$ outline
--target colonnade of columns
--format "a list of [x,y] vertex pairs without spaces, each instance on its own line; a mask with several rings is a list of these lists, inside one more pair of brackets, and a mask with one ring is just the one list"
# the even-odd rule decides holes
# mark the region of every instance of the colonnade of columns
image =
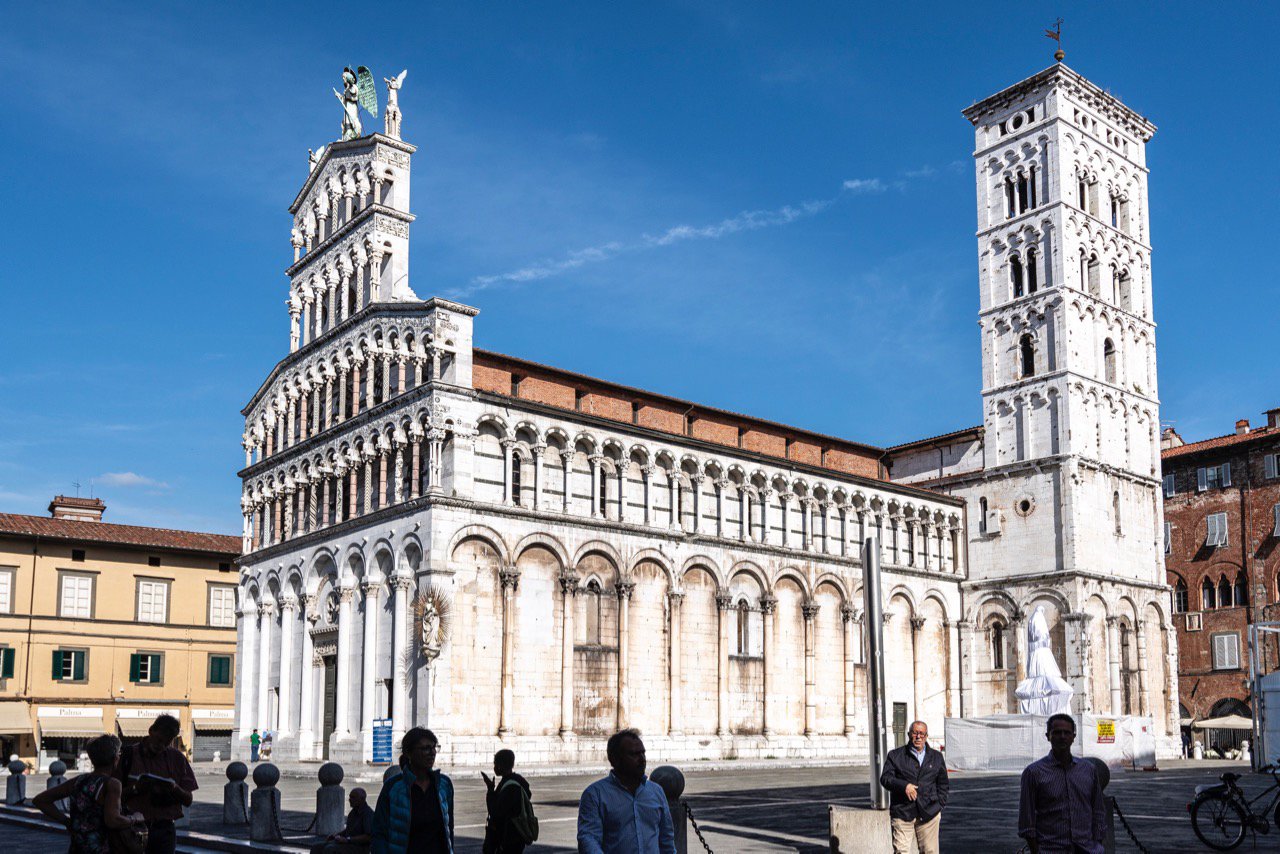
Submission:
[[[295,744],[299,758],[316,758],[321,755],[317,739],[323,732],[323,662],[316,654],[313,635],[321,619],[320,608],[327,606],[314,595],[297,596],[289,593],[247,602],[240,611],[240,675],[237,687],[238,727],[241,733],[275,731],[275,746]],[[336,682],[333,733],[338,741],[355,742],[367,761],[372,755],[373,724],[376,714],[378,660],[391,660],[390,713],[394,740],[398,740],[409,727],[407,651],[411,640],[410,607],[415,582],[407,575],[395,575],[388,581],[372,579],[359,584],[345,582],[336,588]],[[388,586],[392,597],[391,637],[379,637],[379,599]],[[352,691],[359,691],[359,714],[352,715]],[[356,620],[363,623],[359,645],[354,642]],[[295,634],[301,634],[300,649],[294,650]],[[294,667],[298,667],[298,688],[294,688]],[[272,662],[278,659],[278,669],[273,679]],[[357,594],[361,595],[361,609],[355,607]]]

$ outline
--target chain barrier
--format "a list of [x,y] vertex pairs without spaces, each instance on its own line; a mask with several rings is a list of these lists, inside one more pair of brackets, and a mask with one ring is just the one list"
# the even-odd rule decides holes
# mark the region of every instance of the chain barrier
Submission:
[[1134,844],[1142,854],[1150,854],[1147,848],[1139,841],[1124,815],[1119,805],[1118,800],[1114,798],[1110,798],[1113,810],[1120,820],[1126,832]]
[[699,842],[708,854],[714,854],[714,853],[705,839],[696,821],[691,807],[687,803],[683,803],[684,807],[687,816]]

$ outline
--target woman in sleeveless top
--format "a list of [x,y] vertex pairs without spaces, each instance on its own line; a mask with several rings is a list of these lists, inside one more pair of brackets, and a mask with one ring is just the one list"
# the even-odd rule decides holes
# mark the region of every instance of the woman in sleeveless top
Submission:
[[[67,826],[70,836],[69,854],[110,854],[109,831],[128,827],[136,821],[142,821],[139,814],[121,814],[121,783],[110,775],[120,758],[120,740],[110,735],[104,735],[89,741],[86,750],[93,764],[93,772],[80,775],[67,782],[38,794],[32,802],[46,815]],[[57,802],[66,799],[70,805],[70,817],[58,810]]]

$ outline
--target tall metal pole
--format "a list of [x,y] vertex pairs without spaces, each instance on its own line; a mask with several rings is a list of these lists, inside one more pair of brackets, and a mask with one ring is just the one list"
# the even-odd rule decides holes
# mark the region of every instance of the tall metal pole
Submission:
[[866,656],[868,676],[868,733],[870,768],[870,788],[871,804],[874,809],[887,809],[889,805],[889,793],[879,782],[888,753],[885,708],[885,684],[883,638],[883,617],[880,576],[880,550],[877,538],[868,537],[863,543],[862,551],[864,603]]

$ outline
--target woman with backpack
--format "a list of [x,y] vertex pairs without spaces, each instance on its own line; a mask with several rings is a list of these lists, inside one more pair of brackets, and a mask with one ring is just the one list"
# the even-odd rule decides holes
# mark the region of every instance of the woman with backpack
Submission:
[[452,854],[454,833],[454,790],[450,778],[434,768],[439,739],[428,729],[414,726],[402,739],[401,775],[388,779],[379,795],[374,815],[372,854]]
[[512,750],[502,749],[495,754],[493,767],[496,780],[481,772],[488,790],[486,798],[488,814],[482,854],[523,854],[525,847],[537,839],[537,822],[533,815],[530,799],[531,791],[528,781],[514,771],[515,756]]
[[[67,826],[70,837],[69,854],[107,854],[114,849],[110,840],[113,832],[125,831],[143,823],[143,817],[137,813],[121,813],[122,785],[111,776],[120,758],[121,741],[113,735],[102,735],[87,743],[86,751],[93,765],[92,772],[79,775],[60,785],[39,793],[33,800],[34,805],[50,818]],[[70,802],[70,816],[63,814],[56,804],[64,799]],[[127,844],[133,840],[120,839],[116,845]]]

